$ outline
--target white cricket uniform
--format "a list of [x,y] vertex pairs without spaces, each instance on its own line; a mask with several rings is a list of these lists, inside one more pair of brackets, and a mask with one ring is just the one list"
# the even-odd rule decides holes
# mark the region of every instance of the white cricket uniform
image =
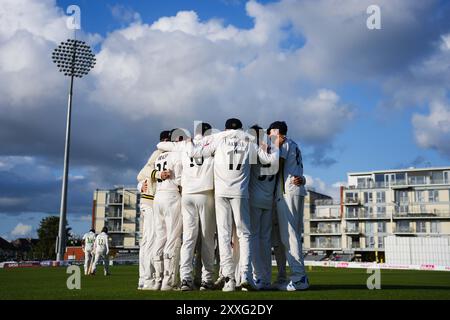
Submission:
[[[180,152],[182,163],[182,172],[181,179],[182,193],[181,208],[183,224],[183,238],[180,256],[180,278],[183,280],[193,281],[193,262],[198,236],[201,244],[202,280],[210,283],[213,281],[214,269],[214,255],[215,251],[214,242],[214,236],[216,228],[214,201],[214,183],[213,158],[209,156],[196,158],[188,156],[188,152],[191,142],[182,141],[177,143],[171,142],[162,142],[158,144],[158,148],[164,151],[175,151]],[[201,143],[202,136],[197,136],[192,143],[196,144]],[[206,141],[211,138],[205,137]]]
[[104,263],[104,273],[105,275],[109,274],[109,258],[108,256],[109,252],[108,235],[103,232],[98,235],[97,236],[94,243],[95,258],[92,272],[95,273],[97,265],[98,264],[100,259],[102,259]]
[[91,263],[93,262],[94,258],[94,252],[93,252],[96,235],[94,232],[91,231],[83,235],[84,245],[84,255],[85,253],[84,270],[85,274],[87,274],[87,272]]
[[[155,233],[156,233],[154,251],[154,264],[156,272],[156,280],[160,281],[162,276],[161,271],[164,270],[164,277],[169,277],[174,280],[170,283],[174,286],[178,267],[179,252],[181,244],[182,223],[181,210],[181,196],[179,191],[179,187],[181,182],[182,165],[179,153],[175,152],[164,152],[159,155],[155,162],[155,169],[159,171],[170,170],[172,175],[169,179],[157,181],[155,198],[154,199]],[[162,262],[165,264],[162,268]]]
[[278,152],[267,154],[253,142],[254,138],[240,130],[229,130],[222,134],[213,135],[213,139],[202,146],[197,146],[190,155],[195,157],[214,154],[214,176],[216,219],[219,244],[220,264],[223,276],[235,279],[235,267],[233,263],[233,252],[231,244],[232,240],[233,220],[235,224],[239,241],[240,261],[240,267],[241,277],[251,278],[251,254],[250,247],[251,227],[249,209],[249,193],[248,189],[250,178],[251,163],[257,163],[258,157],[263,164],[272,163],[276,165],[278,158]]
[[156,187],[156,178],[160,173],[154,170],[154,163],[161,152],[156,149],[151,155],[147,162],[138,174],[137,178],[139,182],[137,189],[141,192],[143,183],[147,181],[147,191],[140,194],[140,226],[141,234],[139,256],[139,276],[138,287],[146,289],[153,287],[153,283],[155,270],[153,263],[153,247],[155,242],[155,238],[153,206],[154,195]]
[[279,228],[281,241],[285,249],[286,257],[291,270],[291,280],[294,282],[299,281],[302,277],[306,275],[304,264],[302,249],[302,239],[301,232],[303,221],[304,199],[306,195],[306,190],[303,185],[297,186],[293,183],[292,178],[296,176],[303,176],[303,166],[301,152],[297,144],[292,139],[287,139],[280,149],[280,165],[279,176],[277,180],[276,202]]
[[140,221],[142,233],[142,237],[140,241],[139,262],[139,285],[142,286],[147,287],[151,286],[151,282],[153,277],[154,270],[152,261],[153,259],[153,245],[156,239],[154,228],[155,223],[154,222],[153,206],[146,203],[140,203]]
[[268,165],[257,164],[252,166],[251,171],[251,176],[249,188],[250,196],[250,207],[251,229],[252,239],[251,244],[253,268],[254,278],[266,284],[271,284],[271,278],[272,262],[271,255],[271,243],[272,221],[273,204],[275,187],[277,170],[275,170]]

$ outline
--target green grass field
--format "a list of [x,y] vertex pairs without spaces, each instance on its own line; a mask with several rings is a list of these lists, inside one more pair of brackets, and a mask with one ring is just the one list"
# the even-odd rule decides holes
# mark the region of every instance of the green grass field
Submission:
[[67,290],[66,281],[69,276],[64,268],[42,268],[0,269],[0,300],[11,299],[148,299],[181,300],[200,299],[204,300],[221,299],[280,299],[284,300],[293,299],[437,299],[450,299],[450,272],[381,270],[381,290],[367,290],[366,281],[369,275],[362,269],[346,269],[324,268],[315,267],[308,270],[311,284],[310,290],[303,292],[280,292],[276,291],[264,292],[240,292],[224,293],[220,291],[168,292],[137,291],[137,266],[115,266],[111,268],[112,275],[104,278],[101,266],[96,276],[82,276],[81,283],[81,290]]

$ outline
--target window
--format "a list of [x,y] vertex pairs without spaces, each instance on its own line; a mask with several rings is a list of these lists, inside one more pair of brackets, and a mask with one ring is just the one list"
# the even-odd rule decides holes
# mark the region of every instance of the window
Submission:
[[378,237],[378,248],[384,248],[384,237]]
[[375,174],[375,183],[376,187],[383,187],[385,186],[384,179],[384,175],[382,174]]
[[379,203],[385,203],[385,192],[383,191],[381,192],[377,192],[376,195],[376,202]]
[[396,224],[396,231],[399,232],[410,232],[410,222],[408,221],[398,221]]
[[444,184],[446,184],[450,183],[450,171],[444,171],[443,176]]
[[424,221],[417,221],[416,224],[416,232],[419,233],[426,233],[426,222]]
[[435,184],[439,184],[443,182],[443,172],[441,171],[433,171],[431,174],[431,183]]
[[373,222],[367,222],[365,228],[365,233],[369,234],[373,234],[375,229],[375,223]]
[[367,177],[363,177],[365,178],[357,178],[357,184],[358,188],[369,188],[370,186],[370,181],[371,179]]
[[406,182],[406,174],[404,173],[396,173],[395,176],[396,180],[396,184],[399,185],[404,185]]
[[373,196],[372,192],[364,192],[364,203],[370,203],[374,200],[373,199],[372,200]]
[[408,192],[406,191],[398,191],[397,197],[398,195],[398,201],[401,203],[408,203]]
[[409,206],[407,205],[402,204],[398,206],[398,213],[407,214],[409,209]]
[[347,218],[357,218],[358,216],[358,208],[354,207],[346,207],[347,213]]
[[415,198],[416,202],[425,202],[425,192],[422,190],[416,190],[415,193]]
[[373,236],[368,236],[370,237],[366,237],[366,248],[375,248],[375,237]]
[[377,209],[377,217],[384,217],[386,214],[386,207],[384,206],[378,206]]
[[416,185],[425,184],[427,183],[427,177],[425,176],[410,176],[409,179],[410,184]]
[[347,222],[347,232],[359,232],[359,223],[357,222]]
[[431,233],[440,233],[440,223],[437,221],[431,221],[430,229]]
[[378,222],[377,227],[377,232],[380,233],[386,233],[386,222]]
[[429,197],[429,202],[437,202],[439,201],[438,190],[430,190],[428,191]]

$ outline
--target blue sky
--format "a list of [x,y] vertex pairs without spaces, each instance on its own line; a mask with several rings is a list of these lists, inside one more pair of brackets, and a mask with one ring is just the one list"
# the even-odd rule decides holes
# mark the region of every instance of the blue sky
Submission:
[[[21,0],[6,0],[0,6],[10,20],[0,26],[0,60],[6,67],[0,69],[0,81],[5,84],[0,91],[0,112],[5,115],[0,121],[0,199],[0,235],[10,239],[20,236],[34,236],[41,217],[58,213],[63,155],[64,109],[67,85],[48,60],[52,49],[71,33],[65,29],[65,9],[72,4],[81,6],[82,37],[94,45],[99,63],[89,76],[76,83],[72,138],[71,179],[69,190],[69,223],[79,235],[88,229],[94,188],[108,188],[114,185],[133,185],[137,173],[151,151],[160,131],[167,128],[182,127],[192,128],[192,120],[206,120],[220,129],[228,116],[240,117],[246,126],[257,122],[266,127],[272,120],[287,120],[290,135],[301,144],[310,187],[323,192],[336,195],[336,184],[346,181],[346,172],[397,168],[450,165],[450,110],[449,95],[450,79],[446,71],[450,65],[450,39],[449,4],[444,1],[341,1],[259,1],[221,0],[163,1]],[[368,30],[365,25],[368,16],[364,10],[371,2],[381,6],[382,30]]]

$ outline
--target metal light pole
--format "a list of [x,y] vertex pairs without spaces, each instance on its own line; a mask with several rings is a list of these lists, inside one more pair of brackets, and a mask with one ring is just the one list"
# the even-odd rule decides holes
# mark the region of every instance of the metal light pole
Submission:
[[69,39],[65,42],[62,42],[53,52],[52,59],[59,69],[59,71],[70,77],[70,85],[67,108],[66,132],[65,141],[64,168],[61,199],[59,228],[58,237],[56,241],[56,247],[57,261],[63,261],[66,243],[66,226],[67,198],[68,177],[69,165],[70,141],[71,121],[72,101],[74,77],[82,78],[83,76],[88,74],[95,64],[95,56],[92,52],[90,47],[84,42],[79,40]]

